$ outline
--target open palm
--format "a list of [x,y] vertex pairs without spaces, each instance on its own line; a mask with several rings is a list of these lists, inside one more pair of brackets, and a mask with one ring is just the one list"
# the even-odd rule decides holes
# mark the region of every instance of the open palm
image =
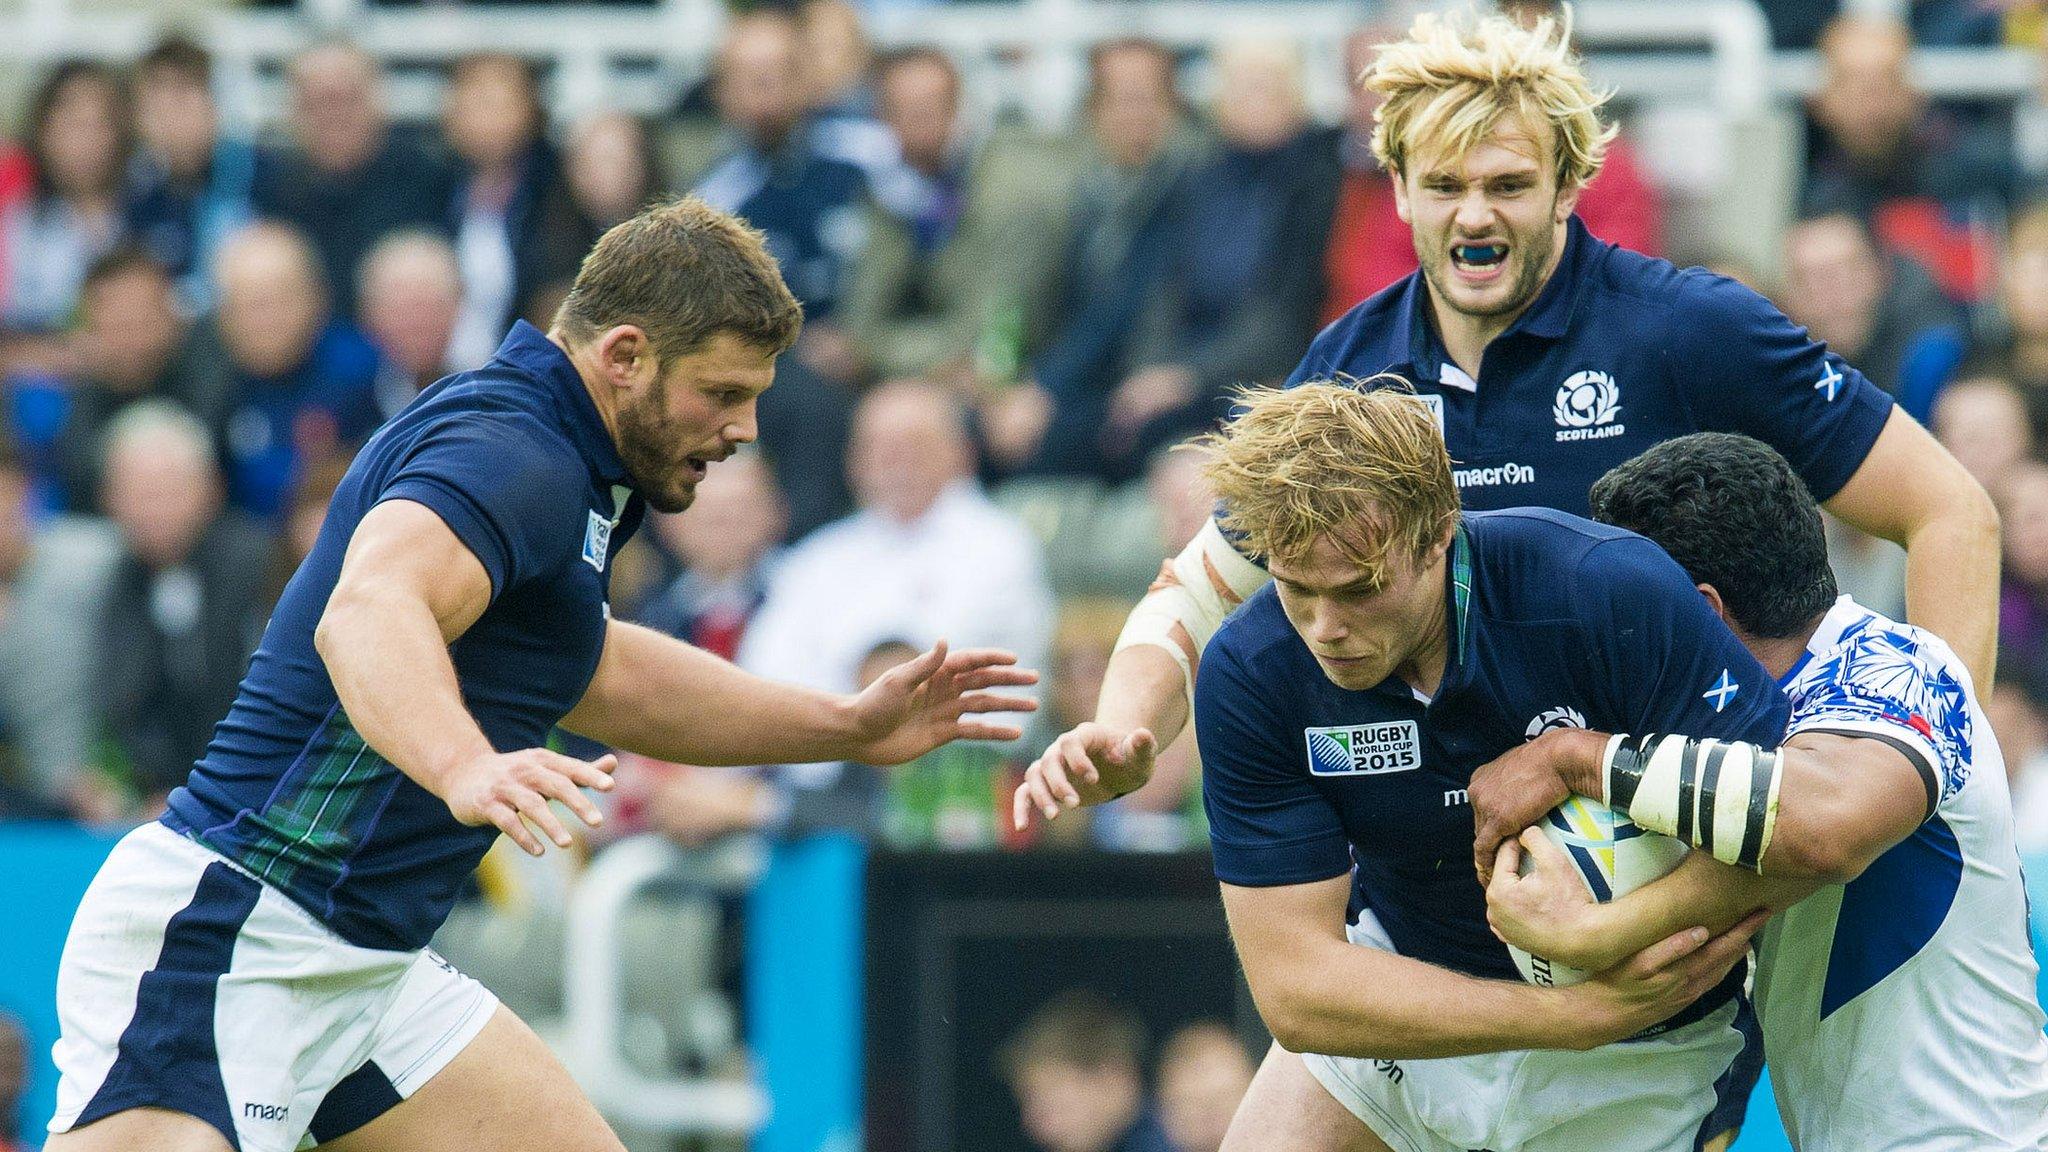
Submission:
[[990,690],[1036,684],[1037,671],[1015,667],[1017,655],[1001,649],[970,649],[950,653],[943,639],[927,651],[882,675],[855,699],[853,706],[862,745],[856,759],[868,764],[889,765],[905,762],[956,739],[1004,741],[1019,739],[1023,731],[1015,725],[991,723],[982,718],[989,713],[1035,712],[1037,704],[1032,699]]

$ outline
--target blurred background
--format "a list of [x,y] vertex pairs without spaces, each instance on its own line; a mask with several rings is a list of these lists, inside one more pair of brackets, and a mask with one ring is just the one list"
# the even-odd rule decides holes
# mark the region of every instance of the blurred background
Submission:
[[[1349,81],[1421,5],[1317,0],[832,0],[726,7],[714,0],[500,4],[489,0],[9,0],[0,6],[0,864],[0,1149],[36,1147],[53,1098],[54,966],[77,897],[120,831],[152,816],[203,747],[356,445],[427,383],[486,360],[515,316],[545,324],[592,240],[654,196],[692,192],[762,228],[809,320],[762,405],[760,449],[716,467],[688,514],[655,518],[616,562],[613,608],[772,676],[851,690],[933,639],[1011,646],[1047,673],[1033,734],[1014,746],[957,746],[892,771],[854,764],[712,769],[627,758],[601,840],[535,861],[499,845],[436,945],[548,1036],[635,1150],[1213,1152],[1265,1041],[1229,951],[1206,858],[1197,751],[1184,739],[1137,795],[1018,836],[1005,815],[1018,772],[1051,735],[1088,716],[1123,614],[1210,507],[1180,442],[1213,422],[1229,385],[1283,378],[1320,325],[1413,269],[1413,251],[1366,145],[1373,105]],[[1626,127],[1580,211],[1598,237],[1730,274],[1765,292],[1928,423],[2000,501],[2007,546],[1996,715],[2033,877],[2048,876],[2048,371],[2048,11],[2032,0],[1586,0],[1576,35]],[[1838,530],[1834,557],[1845,588],[1875,609],[1902,614],[1902,554]],[[1740,1148],[1784,1147],[1764,1093]]]

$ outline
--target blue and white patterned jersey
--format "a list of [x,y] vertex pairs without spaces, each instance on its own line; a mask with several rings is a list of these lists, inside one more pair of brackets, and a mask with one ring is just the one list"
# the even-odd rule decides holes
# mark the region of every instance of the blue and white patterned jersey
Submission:
[[2048,1148],[2048,1038],[2034,993],[2038,970],[2031,951],[2003,757],[1962,665],[1945,643],[1927,632],[1874,614],[1843,595],[1809,641],[1807,654],[1782,682],[1793,709],[1788,734],[1827,732],[1886,740],[1912,760],[1927,788],[1928,816],[1919,828],[1846,885],[1825,888],[1769,922],[1760,937],[1755,999],[1780,1110],[1801,1152],[1978,1152]]

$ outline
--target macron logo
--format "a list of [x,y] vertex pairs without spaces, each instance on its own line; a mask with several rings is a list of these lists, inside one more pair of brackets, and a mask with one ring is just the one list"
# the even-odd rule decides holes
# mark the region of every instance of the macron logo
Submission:
[[289,1105],[265,1104],[253,1102],[245,1102],[243,1106],[243,1118],[269,1122],[282,1122],[288,1117]]

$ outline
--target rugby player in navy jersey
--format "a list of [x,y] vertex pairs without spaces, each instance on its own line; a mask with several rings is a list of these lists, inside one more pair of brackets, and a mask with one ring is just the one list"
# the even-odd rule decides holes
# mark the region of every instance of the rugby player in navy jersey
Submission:
[[1230,511],[1225,524],[1267,560],[1275,580],[1222,625],[1209,648],[1194,700],[1214,860],[1233,940],[1260,1012],[1276,1039],[1225,1140],[1225,1152],[1313,1152],[1392,1148],[1404,1152],[1686,1152],[1732,1124],[1729,1070],[1744,1047],[1739,958],[1760,917],[1734,918],[1716,939],[1685,925],[1582,984],[1560,989],[1523,983],[1504,945],[1491,934],[1471,852],[1471,809],[1462,802],[1470,772],[1549,727],[1628,724],[1628,730],[1712,732],[1727,740],[1775,739],[1788,715],[1783,697],[1670,558],[1642,537],[1545,508],[1460,513],[1448,458],[1426,407],[1408,394],[1315,383],[1248,394],[1244,412],[1214,443],[1208,474]]
[[979,717],[1031,706],[1001,690],[1035,679],[1003,652],[928,650],[850,698],[762,681],[683,643],[610,617],[609,563],[649,506],[681,512],[708,468],[756,436],[756,402],[802,319],[758,233],[692,199],[649,209],[606,233],[587,258],[549,333],[517,324],[490,363],[432,386],[368,441],[337,491],[315,548],[287,586],[228,716],[161,820],[124,837],[91,885],[72,926],[59,973],[58,1103],[48,1147],[56,1152],[288,1152],[312,1142],[344,1152],[619,1150],[621,1144],[540,1041],[485,990],[425,949],[464,881],[501,832],[532,854],[573,842],[551,802],[595,826],[601,815],[581,789],[608,789],[612,756],[586,762],[544,748],[554,726],[665,760],[714,765],[832,760],[898,763],[955,738],[1015,739],[1018,730]]
[[[1420,270],[1339,318],[1313,342],[1291,381],[1400,375],[1426,398],[1447,443],[1464,508],[1543,506],[1583,515],[1590,483],[1658,441],[1699,431],[1744,432],[1779,449],[1824,507],[1852,525],[1907,548],[1909,618],[1949,642],[1986,692],[1994,666],[1999,553],[1997,519],[1988,497],[1939,444],[1869,381],[1742,284],[1601,243],[1571,214],[1580,190],[1597,175],[1612,129],[1567,42],[1567,30],[1544,18],[1527,30],[1503,17],[1474,21],[1422,16],[1407,39],[1382,47],[1363,81],[1382,97],[1373,143],[1411,228]],[[1128,793],[1149,779],[1154,750],[1183,730],[1202,648],[1226,614],[1265,583],[1268,574],[1212,523],[1197,534],[1132,613],[1106,675],[1095,718],[1060,736],[1030,768],[1016,795],[1018,821]]]
[[[1476,823],[1475,866],[1492,872],[1488,916],[1507,940],[1562,963],[1599,968],[1682,925],[1730,923],[1762,906],[1784,909],[1758,935],[1754,1001],[1785,1127],[1801,1152],[2037,1152],[2048,1145],[2048,1052],[2003,756],[1965,670],[1943,641],[1837,596],[1818,508],[1783,458],[1752,438],[1708,432],[1665,442],[1604,476],[1591,493],[1597,518],[1640,532],[1666,549],[1789,697],[1790,729],[1762,747],[1697,738],[1681,727],[1627,735],[1553,729],[1477,771],[1468,787]],[[1573,791],[1603,799],[1644,828],[1685,839],[1699,848],[1669,875],[1608,904],[1593,903],[1577,873],[1541,835],[1516,834]],[[1523,850],[1536,867],[1521,875]]]

